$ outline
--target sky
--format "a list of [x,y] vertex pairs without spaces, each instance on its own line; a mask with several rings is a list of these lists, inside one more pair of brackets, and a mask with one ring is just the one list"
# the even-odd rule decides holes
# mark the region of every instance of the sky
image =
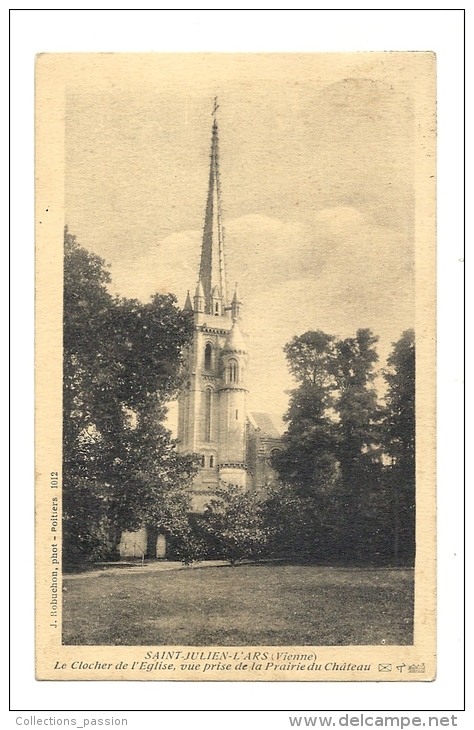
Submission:
[[78,61],[66,91],[66,166],[65,195],[66,223],[81,245],[103,257],[110,266],[113,292],[145,301],[156,292],[173,292],[183,306],[187,290],[196,286],[209,171],[213,98],[218,97],[220,172],[227,272],[230,292],[237,280],[243,304],[241,329],[248,338],[248,410],[285,413],[291,382],[282,347],[294,336],[315,328],[342,337],[353,336],[359,327],[370,327],[378,337],[382,365],[401,332],[414,325],[415,177],[415,149],[417,82],[416,54],[154,54],[150,56],[104,54]]

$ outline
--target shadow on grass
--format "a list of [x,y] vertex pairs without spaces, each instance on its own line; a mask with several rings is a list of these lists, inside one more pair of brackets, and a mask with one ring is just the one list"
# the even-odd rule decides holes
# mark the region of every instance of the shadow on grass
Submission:
[[101,570],[105,571],[110,568],[120,569],[121,568],[139,567],[144,563],[140,560],[132,560],[128,561],[121,561],[95,562],[71,563],[63,565],[63,574],[67,575],[70,574],[75,574],[93,572]]

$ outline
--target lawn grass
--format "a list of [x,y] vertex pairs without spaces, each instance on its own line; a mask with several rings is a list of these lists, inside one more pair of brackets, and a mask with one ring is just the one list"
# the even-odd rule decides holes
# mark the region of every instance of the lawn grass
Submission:
[[64,578],[63,609],[63,643],[81,645],[130,645],[237,646],[246,645],[295,646],[413,644],[413,570],[335,568],[303,565],[256,565],[207,567],[174,571],[102,573]]

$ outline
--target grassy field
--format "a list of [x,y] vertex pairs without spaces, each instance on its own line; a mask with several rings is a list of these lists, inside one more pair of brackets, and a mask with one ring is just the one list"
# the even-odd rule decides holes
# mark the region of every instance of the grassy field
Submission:
[[64,578],[63,609],[63,643],[82,645],[181,645],[196,646],[275,645],[344,645],[411,644],[413,640],[413,571],[406,569],[368,569],[262,564],[258,565],[220,566],[168,571],[107,571]]

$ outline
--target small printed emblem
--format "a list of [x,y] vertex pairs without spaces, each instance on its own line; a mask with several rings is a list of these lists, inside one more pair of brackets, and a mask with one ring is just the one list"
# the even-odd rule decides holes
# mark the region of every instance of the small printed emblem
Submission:
[[408,666],[408,672],[411,673],[425,673],[426,669],[425,668],[425,664],[423,663],[421,664],[413,664]]

